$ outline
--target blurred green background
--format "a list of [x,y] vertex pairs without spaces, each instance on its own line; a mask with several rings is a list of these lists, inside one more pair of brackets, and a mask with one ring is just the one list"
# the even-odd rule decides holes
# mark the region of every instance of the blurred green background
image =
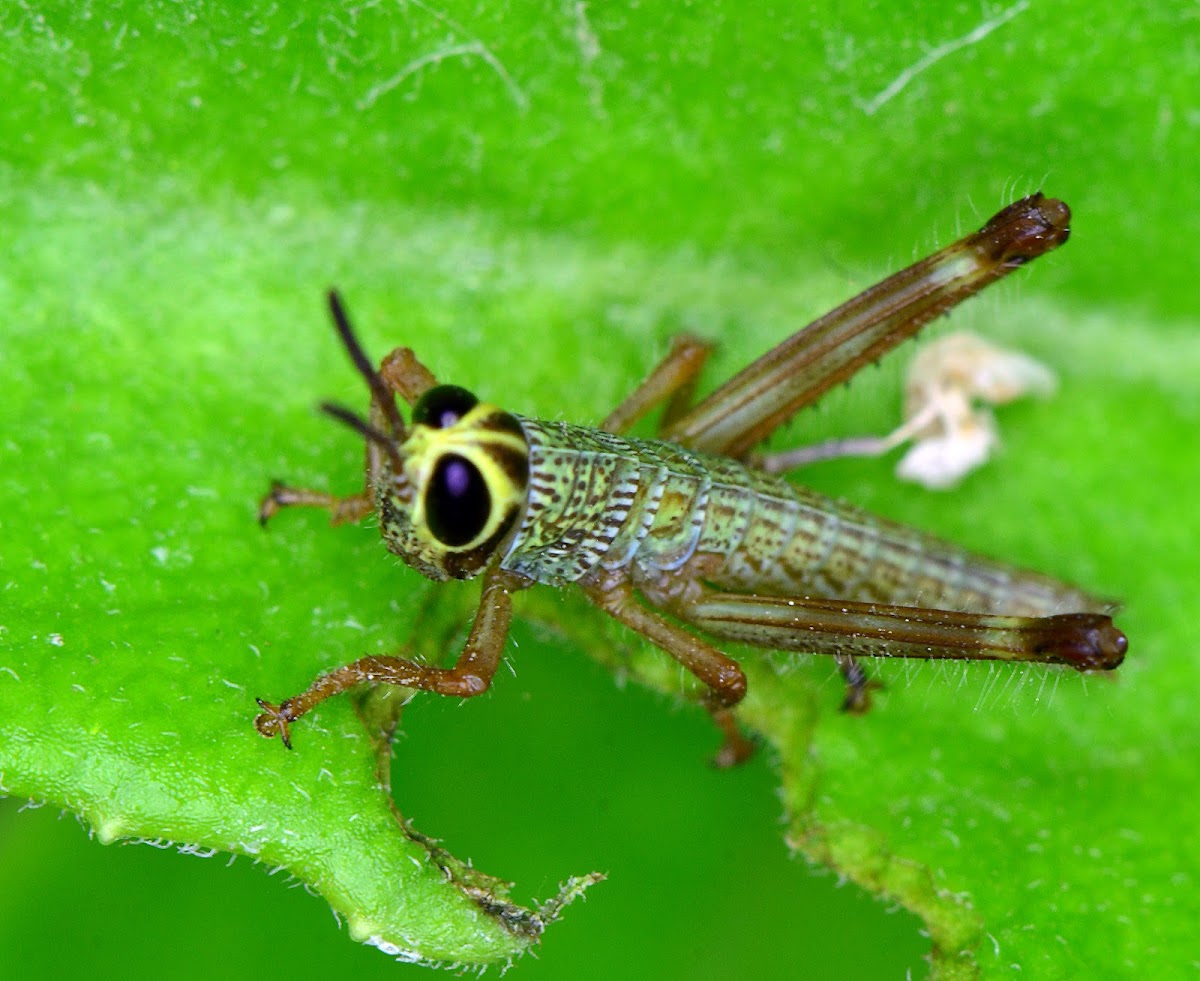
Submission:
[[[946,768],[968,801],[946,829],[975,861],[965,872],[941,854],[936,765],[892,745],[888,721],[836,719],[837,684],[828,665],[807,665],[826,722],[820,804],[840,817],[841,779],[878,806],[854,814],[936,871],[939,889],[972,893],[989,927],[988,868],[1025,867],[1033,828],[968,800],[991,771],[1006,794],[1006,758],[1034,768],[1057,749],[1082,801],[1147,796],[1142,819],[1090,835],[1086,812],[1065,818],[1062,881],[1076,881],[1075,862],[1115,871],[1063,915],[1031,884],[1029,917],[1055,923],[1044,944],[1020,949],[1018,918],[978,953],[990,975],[1016,961],[1052,977],[1187,963],[1176,943],[1196,905],[1195,846],[1178,844],[1186,812],[1152,835],[1160,803],[1194,801],[1194,660],[1195,518],[1178,504],[1195,479],[1197,257],[1200,59],[1196,7],[1164,3],[1103,12],[1079,1],[830,5],[503,3],[183,3],[13,4],[0,8],[0,297],[4,395],[0,405],[0,669],[0,745],[0,785],[50,803],[22,814],[19,799],[0,803],[0,953],[14,974],[411,973],[337,930],[327,903],[238,857],[182,858],[171,848],[99,847],[62,808],[100,813],[65,763],[84,739],[201,703],[214,727],[182,734],[181,744],[236,767],[281,766],[243,727],[253,694],[285,694],[361,651],[396,647],[424,586],[385,557],[371,530],[326,530],[320,515],[289,515],[263,536],[253,524],[254,504],[272,476],[352,490],[358,449],[310,411],[318,397],[362,398],[323,320],[321,290],[342,286],[372,353],[411,343],[436,371],[527,414],[597,421],[685,328],[723,342],[711,381],[878,277],[1041,186],[1072,204],[1076,234],[1064,251],[975,302],[958,322],[1019,342],[1064,375],[1060,400],[1005,415],[1008,454],[951,500],[894,485],[886,460],[814,470],[815,485],[1127,599],[1133,648],[1126,683],[1041,699],[1036,678],[910,668],[888,675],[892,726],[936,716],[947,755],[975,753],[980,774]],[[919,976],[928,947],[918,920],[787,854],[772,750],[732,774],[705,767],[716,740],[703,714],[613,677],[537,622],[560,601],[551,597],[514,630],[513,671],[473,704],[421,698],[407,709],[392,775],[399,809],[458,856],[514,882],[517,901],[546,898],[569,873],[608,873],[516,969],[531,976]],[[886,430],[896,421],[898,367],[889,363],[792,429],[797,439]],[[1097,770],[1144,773],[1153,791],[1070,772],[1081,756]],[[88,714],[95,685],[121,703],[120,715]],[[1124,873],[1144,849],[1163,858],[1139,882]],[[298,734],[311,761],[326,749],[316,728]],[[335,734],[350,710],[333,705],[321,720]]]

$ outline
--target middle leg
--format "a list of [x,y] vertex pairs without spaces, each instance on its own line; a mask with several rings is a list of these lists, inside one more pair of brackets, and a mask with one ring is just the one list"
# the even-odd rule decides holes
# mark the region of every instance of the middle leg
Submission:
[[628,582],[611,588],[596,585],[583,587],[589,599],[612,617],[650,640],[676,660],[708,687],[703,703],[725,739],[712,763],[722,769],[746,760],[753,752],[753,743],[742,734],[733,709],[745,696],[747,685],[744,672],[735,661],[689,632],[663,619],[639,603]]
[[599,427],[603,430],[615,434],[625,433],[638,421],[657,406],[666,403],[660,426],[663,430],[689,408],[697,377],[712,350],[712,346],[690,335],[679,335],[673,340],[671,349],[645,380],[616,407]]

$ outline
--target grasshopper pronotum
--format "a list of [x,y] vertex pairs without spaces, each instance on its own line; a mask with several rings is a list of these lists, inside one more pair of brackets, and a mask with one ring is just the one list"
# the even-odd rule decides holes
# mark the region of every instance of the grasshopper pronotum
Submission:
[[[342,343],[372,392],[369,420],[336,405],[322,407],[366,439],[366,480],[362,492],[345,498],[275,484],[259,509],[263,523],[282,507],[301,505],[329,508],[335,521],[355,520],[375,511],[388,548],[431,580],[483,576],[482,595],[465,647],[452,667],[429,666],[400,656],[368,656],[318,678],[307,690],[276,705],[259,700],[258,731],[290,745],[288,725],[328,697],[364,682],[388,683],[466,698],[486,691],[500,662],[511,618],[511,593],[533,585],[578,586],[592,603],[663,649],[708,686],[703,701],[726,737],[716,763],[731,765],[751,752],[732,712],[747,690],[744,672],[706,637],[770,649],[834,655],[848,684],[843,708],[863,712],[869,705],[869,683],[859,656],[1017,660],[1065,664],[1082,671],[1115,669],[1123,660],[1128,640],[1111,622],[1112,605],[1047,577],[976,556],[949,543],[771,476],[771,457],[751,459],[751,451],[792,415],[972,294],[1068,239],[1070,213],[1065,203],[1035,194],[1004,208],[981,229],[890,277],[788,338],[694,406],[690,393],[710,347],[681,336],[653,373],[597,428],[544,422],[506,412],[455,386],[440,385],[408,348],[398,348],[375,371],[354,335],[336,292],[328,299]],[[622,435],[657,405],[665,405],[659,440]],[[414,408],[408,425],[397,408],[396,395]]]

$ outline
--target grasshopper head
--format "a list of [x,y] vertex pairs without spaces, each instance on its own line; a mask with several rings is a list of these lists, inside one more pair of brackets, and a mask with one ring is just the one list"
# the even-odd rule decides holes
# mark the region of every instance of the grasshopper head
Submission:
[[[402,351],[410,356],[409,365],[387,379],[371,363],[358,340],[338,294],[331,290],[327,297],[335,328],[351,360],[372,393],[370,420],[340,406],[324,403],[322,409],[360,433],[367,440],[369,472],[382,535],[389,549],[428,578],[439,581],[471,578],[482,572],[514,526],[524,505],[529,473],[528,446],[519,420],[456,386],[438,385],[407,349],[398,349],[385,363],[385,367]],[[406,426],[395,403],[397,392],[410,399],[416,398],[411,426]]]
[[528,479],[528,447],[518,419],[494,406],[479,402],[474,395],[457,386],[443,385],[430,389],[417,402],[406,438],[396,448],[395,460],[388,453],[377,472],[375,493],[382,534],[389,549],[424,575],[435,580],[472,578],[483,570],[516,523],[524,504]]

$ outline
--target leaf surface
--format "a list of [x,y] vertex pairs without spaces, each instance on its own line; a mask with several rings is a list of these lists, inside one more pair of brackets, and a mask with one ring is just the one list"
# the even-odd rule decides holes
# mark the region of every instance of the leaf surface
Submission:
[[[1025,668],[876,665],[887,688],[869,718],[842,718],[830,664],[747,659],[753,688],[745,716],[777,760],[794,848],[923,917],[943,976],[1162,974],[1188,963],[1200,865],[1194,841],[1197,521],[1186,495],[1200,481],[1197,307],[1192,281],[1200,223],[1194,95],[1200,55],[1182,43],[1187,14],[1175,7],[1099,12],[1067,0],[986,10],[929,3],[834,15],[822,8],[461,5],[197,4],[11,6],[0,14],[0,114],[4,397],[0,404],[0,785],[82,815],[102,840],[146,839],[253,856],[320,890],[360,939],[439,963],[505,962],[538,935],[535,903],[490,905],[452,880],[468,874],[397,821],[349,699],[332,700],[299,726],[292,755],[252,731],[253,696],[279,697],[361,653],[402,645],[433,588],[388,559],[370,530],[326,529],[320,515],[289,515],[264,534],[253,525],[254,503],[273,476],[348,493],[357,483],[358,448],[310,411],[317,398],[363,398],[321,317],[320,290],[340,285],[372,353],[411,343],[437,373],[523,413],[598,421],[685,329],[721,341],[710,384],[840,300],[1038,186],[1069,201],[1076,215],[1072,242],[953,318],[1053,365],[1063,380],[1057,399],[1003,411],[1004,454],[950,496],[896,486],[889,461],[845,462],[806,470],[805,482],[983,550],[1122,597],[1132,653],[1116,679],[1089,679]],[[516,660],[582,650],[674,695],[679,672],[562,596],[529,596]],[[901,354],[789,427],[787,442],[890,429],[897,420]],[[453,787],[452,799],[487,839],[487,814],[561,776],[540,772]],[[435,620],[452,632],[472,593],[460,589]],[[573,868],[543,868],[539,896],[552,896]],[[634,764],[618,757],[585,778],[612,782]],[[400,764],[391,778],[403,811],[417,808]]]

